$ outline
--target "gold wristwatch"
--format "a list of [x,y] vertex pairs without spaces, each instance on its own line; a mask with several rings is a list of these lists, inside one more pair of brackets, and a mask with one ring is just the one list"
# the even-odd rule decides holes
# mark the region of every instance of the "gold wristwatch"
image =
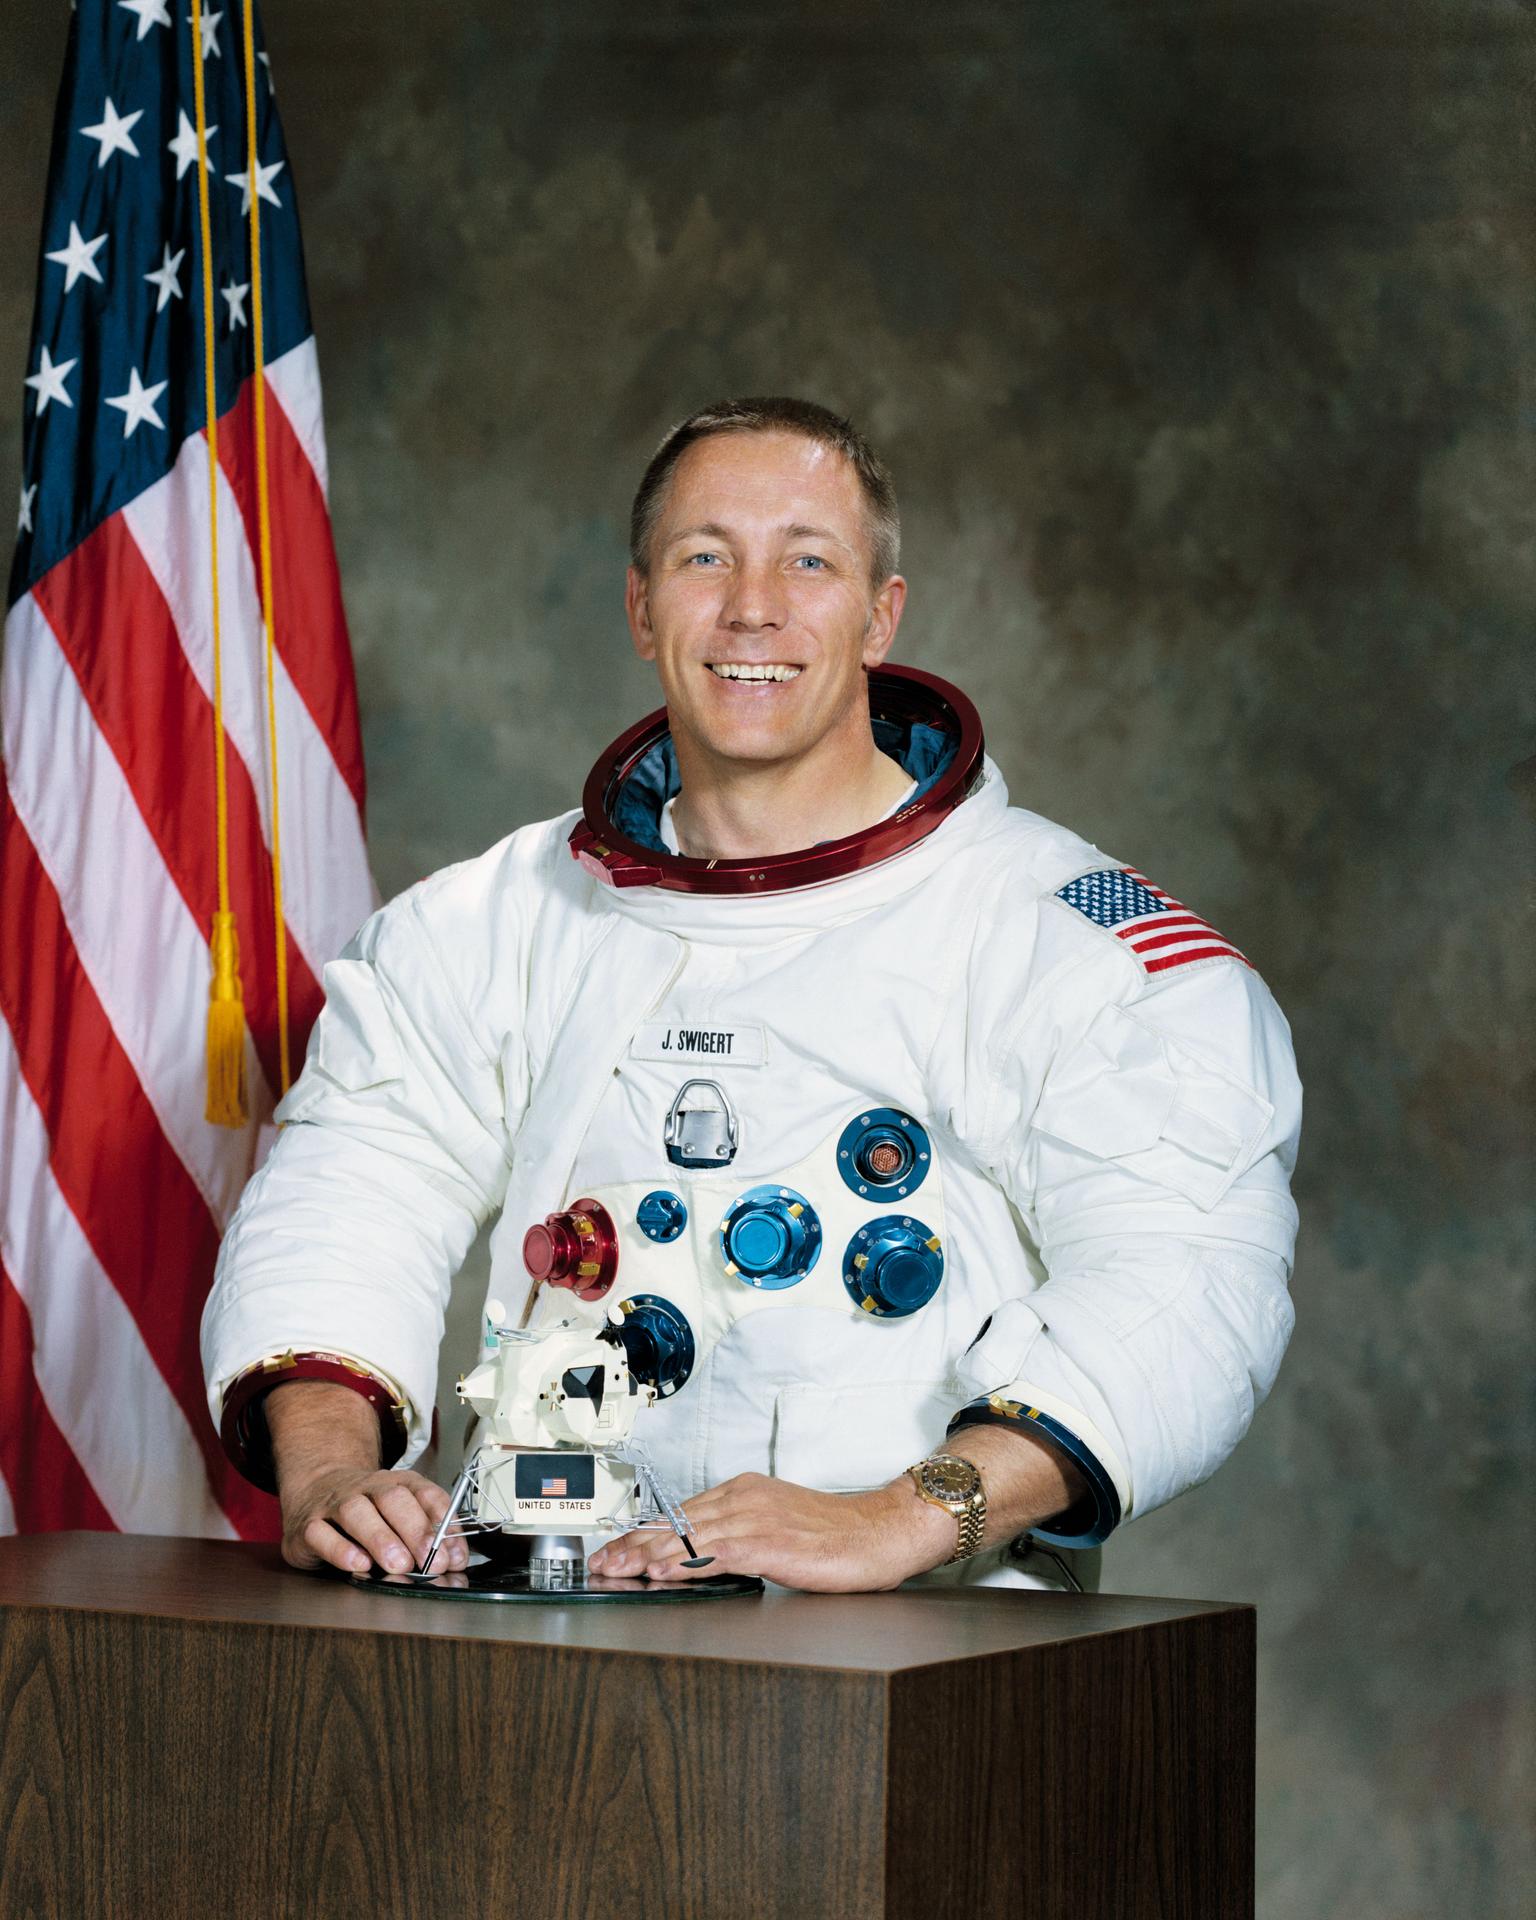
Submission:
[[980,1471],[972,1461],[940,1451],[906,1470],[923,1500],[942,1508],[956,1519],[960,1530],[957,1545],[945,1565],[970,1557],[980,1548],[985,1534],[987,1509]]

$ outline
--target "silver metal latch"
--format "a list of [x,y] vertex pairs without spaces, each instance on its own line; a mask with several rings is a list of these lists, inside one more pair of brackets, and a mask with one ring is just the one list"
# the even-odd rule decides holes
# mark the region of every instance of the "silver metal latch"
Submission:
[[738,1119],[726,1093],[717,1083],[697,1078],[682,1085],[667,1115],[663,1138],[669,1161],[684,1168],[706,1168],[729,1165],[736,1155],[739,1139]]

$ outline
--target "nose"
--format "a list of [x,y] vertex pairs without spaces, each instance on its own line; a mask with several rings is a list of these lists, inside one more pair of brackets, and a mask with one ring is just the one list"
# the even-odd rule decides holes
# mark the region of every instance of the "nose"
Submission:
[[788,606],[783,584],[776,569],[770,565],[756,566],[743,564],[732,575],[730,589],[720,610],[720,624],[733,632],[749,633],[767,630],[782,631],[788,621]]

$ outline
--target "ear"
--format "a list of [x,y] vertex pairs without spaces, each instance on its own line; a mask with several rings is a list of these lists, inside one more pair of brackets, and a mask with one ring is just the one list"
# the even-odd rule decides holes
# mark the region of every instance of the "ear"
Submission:
[[626,571],[625,609],[634,647],[639,658],[645,661],[654,661],[656,654],[656,643],[650,617],[648,577],[632,565]]
[[890,651],[903,613],[908,585],[901,575],[891,575],[874,596],[862,649],[862,663],[867,669],[879,666]]

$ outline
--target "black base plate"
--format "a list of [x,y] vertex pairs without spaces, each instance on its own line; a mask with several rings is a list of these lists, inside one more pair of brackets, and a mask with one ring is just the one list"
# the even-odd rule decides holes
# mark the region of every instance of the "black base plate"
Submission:
[[459,1572],[438,1575],[394,1574],[376,1568],[368,1574],[348,1576],[352,1584],[372,1591],[435,1599],[567,1605],[600,1602],[660,1603],[755,1595],[765,1591],[761,1579],[729,1574],[654,1583],[643,1579],[608,1578],[587,1573],[579,1585],[557,1587],[535,1582],[526,1568],[486,1561]]

